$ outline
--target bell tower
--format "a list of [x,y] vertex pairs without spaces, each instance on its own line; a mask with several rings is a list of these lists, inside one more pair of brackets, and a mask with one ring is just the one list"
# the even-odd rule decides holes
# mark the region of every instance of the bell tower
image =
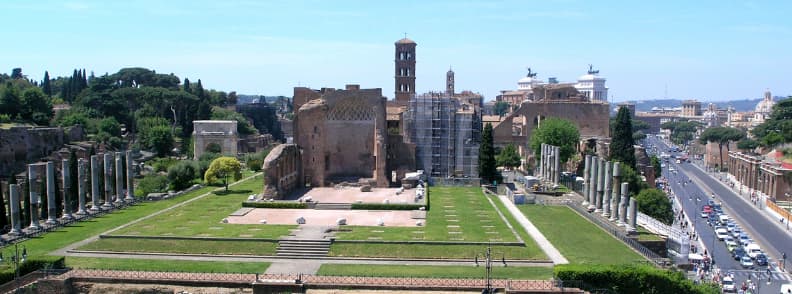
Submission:
[[446,80],[446,94],[453,96],[455,94],[454,83],[454,73],[453,71],[450,67],[448,73],[447,71]]
[[406,37],[395,42],[395,99],[398,104],[402,105],[406,105],[411,97],[415,94],[415,71],[416,63],[415,54],[417,44]]

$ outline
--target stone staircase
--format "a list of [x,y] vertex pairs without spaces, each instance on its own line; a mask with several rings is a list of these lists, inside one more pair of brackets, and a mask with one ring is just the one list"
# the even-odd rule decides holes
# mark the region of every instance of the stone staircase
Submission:
[[277,256],[288,257],[304,257],[308,258],[317,257],[326,257],[329,252],[331,241],[322,239],[284,239],[279,241],[277,249]]
[[321,210],[350,210],[352,206],[352,204],[346,203],[317,203],[314,208],[314,209]]

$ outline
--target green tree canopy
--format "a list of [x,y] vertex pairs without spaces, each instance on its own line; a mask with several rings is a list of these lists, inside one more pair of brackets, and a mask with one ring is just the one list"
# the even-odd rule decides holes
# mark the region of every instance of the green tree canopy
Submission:
[[674,219],[672,205],[667,196],[663,191],[653,188],[642,190],[635,198],[639,211],[660,221],[666,224],[671,225]]
[[535,129],[531,135],[530,142],[530,148],[534,151],[536,158],[539,158],[541,151],[541,144],[544,143],[560,147],[560,161],[563,163],[567,162],[573,156],[576,151],[576,147],[580,139],[580,135],[576,126],[571,122],[564,119],[551,117],[543,120],[539,123],[539,127]]
[[751,152],[756,148],[759,146],[759,142],[755,140],[749,138],[745,138],[737,142],[737,148],[746,152]]
[[159,117],[152,117],[148,118],[145,118],[138,121],[139,141],[142,148],[153,150],[160,156],[164,156],[168,154],[173,147],[173,143],[174,141],[171,128],[168,124],[167,120]]
[[616,117],[616,121],[611,133],[612,134],[611,143],[609,148],[610,152],[610,159],[616,161],[622,162],[631,167],[635,167],[636,162],[634,145],[636,144],[633,135],[632,122],[631,115],[627,107],[621,107],[618,112]]
[[167,177],[172,189],[177,190],[182,190],[189,187],[192,184],[198,173],[198,167],[196,162],[189,160],[184,161],[180,161],[174,165],[170,166],[168,169],[168,173]]
[[225,190],[228,191],[228,182],[229,178],[233,178],[235,180],[241,179],[241,173],[242,165],[235,157],[219,157],[211,162],[208,169],[204,175],[204,180],[208,183],[212,183],[218,180],[222,180]]
[[654,170],[655,177],[658,178],[661,176],[662,172],[662,164],[660,158],[655,155],[651,155],[650,160],[650,162]]
[[792,96],[777,102],[773,108],[768,118],[761,124],[757,126],[752,130],[752,134],[757,138],[761,145],[771,147],[783,143],[787,143],[792,142]]
[[479,176],[485,183],[489,184],[495,181],[500,181],[500,175],[497,170],[492,131],[492,125],[488,122],[484,128],[481,135],[481,141],[479,149],[478,166]]
[[710,127],[712,128],[705,129],[700,135],[699,139],[701,143],[706,144],[709,142],[714,142],[718,144],[719,149],[720,163],[720,167],[723,168],[723,146],[725,145],[729,152],[729,143],[735,141],[735,142],[745,138],[746,134],[741,130],[735,128],[725,127]]
[[30,87],[25,89],[22,93],[21,106],[20,113],[19,113],[23,120],[31,121],[39,125],[48,125],[50,120],[53,116],[53,107],[48,97],[40,88],[34,87]]
[[502,101],[499,101],[494,104],[494,111],[496,115],[503,116],[509,113],[510,108],[510,104],[506,102]]
[[501,151],[496,158],[497,165],[505,167],[508,169],[519,167],[521,163],[521,159],[518,152],[516,147],[512,144],[507,144]]

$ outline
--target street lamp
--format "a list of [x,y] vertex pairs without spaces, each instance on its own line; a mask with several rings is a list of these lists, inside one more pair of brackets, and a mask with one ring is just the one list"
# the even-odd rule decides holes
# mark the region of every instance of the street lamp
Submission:
[[[11,256],[9,263],[13,263],[15,268],[15,277],[14,279],[17,285],[16,289],[19,289],[19,277],[20,273],[19,270],[20,264],[22,264],[26,261],[27,255],[27,251],[25,246],[23,244],[21,255],[20,254],[19,248],[18,244],[14,244],[14,255]],[[0,251],[0,262],[5,261],[3,256],[2,251]]]
[[[488,245],[486,252],[484,252],[485,270],[485,274],[486,282],[485,289],[482,290],[482,294],[488,294],[495,293],[495,289],[492,286],[492,281],[491,283],[492,275],[491,276],[492,268],[492,258],[491,245]],[[478,253],[475,257],[475,263],[478,268],[479,265],[479,257]],[[507,266],[505,259],[505,255],[502,254],[502,262],[504,266]]]

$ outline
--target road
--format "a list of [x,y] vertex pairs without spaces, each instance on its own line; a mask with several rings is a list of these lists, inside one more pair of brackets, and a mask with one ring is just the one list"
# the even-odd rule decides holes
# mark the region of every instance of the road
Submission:
[[[766,254],[771,257],[771,262],[780,260],[781,252],[792,253],[792,235],[744,197],[737,194],[719,182],[709,174],[690,163],[682,163],[678,164],[670,160],[663,172],[669,180],[671,188],[681,201],[686,214],[687,214],[705,246],[722,272],[734,272],[737,285],[750,278],[761,281],[759,285],[759,293],[776,293],[782,283],[789,283],[792,278],[786,273],[779,271],[777,267],[771,267],[770,284],[766,284],[768,275],[765,267],[755,267],[751,269],[744,269],[735,261],[723,242],[716,239],[713,229],[700,214],[701,207],[709,201],[710,195],[714,194],[717,202],[721,202],[725,213],[737,222],[760,246]],[[658,139],[650,137],[647,141],[658,148],[657,153],[663,152],[670,153],[666,144]],[[671,166],[678,172],[674,173],[669,172]]]

